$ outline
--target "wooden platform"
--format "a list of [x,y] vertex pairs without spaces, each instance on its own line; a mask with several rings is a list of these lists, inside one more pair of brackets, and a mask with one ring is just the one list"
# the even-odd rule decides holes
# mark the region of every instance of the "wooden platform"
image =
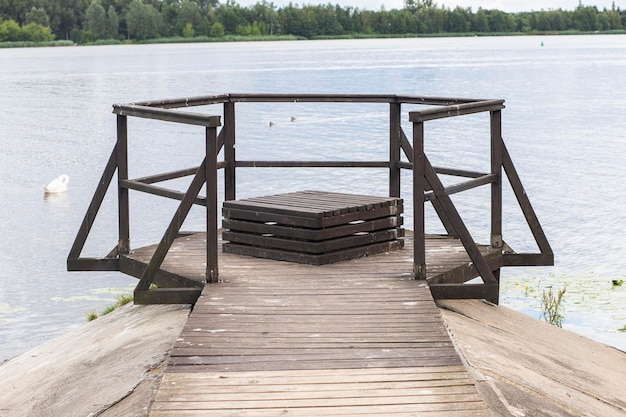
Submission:
[[[485,405],[449,338],[426,282],[411,280],[412,240],[409,235],[403,250],[321,266],[306,265],[220,253],[220,283],[206,286],[172,352],[169,364],[150,415],[154,417],[173,416],[358,416],[369,415],[466,417],[489,415]],[[201,281],[203,276],[204,233],[178,238],[162,267],[178,275]],[[428,259],[435,275],[467,266],[467,256],[453,239],[433,237],[429,241]],[[154,247],[135,250],[132,262],[145,262]]]
[[223,205],[223,239],[230,242],[222,244],[224,252],[314,265],[322,265],[399,249],[404,245],[402,223],[403,199],[391,197],[382,197],[321,191],[299,191],[295,192],[237,200],[225,201]]

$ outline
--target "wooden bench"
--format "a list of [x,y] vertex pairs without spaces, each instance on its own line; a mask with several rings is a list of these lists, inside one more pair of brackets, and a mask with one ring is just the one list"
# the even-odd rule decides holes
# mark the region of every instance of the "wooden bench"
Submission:
[[403,202],[401,198],[371,196],[315,191],[302,191],[290,193],[223,202],[223,252],[315,265],[320,265],[400,249],[404,246],[402,224]]

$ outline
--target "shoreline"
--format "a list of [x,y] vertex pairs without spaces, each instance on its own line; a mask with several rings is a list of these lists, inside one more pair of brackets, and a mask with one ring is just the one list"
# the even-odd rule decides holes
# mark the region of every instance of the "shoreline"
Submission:
[[300,41],[384,39],[419,39],[442,38],[491,37],[514,37],[537,36],[584,36],[607,35],[626,35],[626,28],[617,30],[597,31],[572,31],[572,30],[557,32],[552,31],[523,33],[519,32],[495,32],[491,33],[485,32],[444,33],[372,34],[361,34],[317,36],[309,38],[293,35],[257,36],[228,35],[220,38],[202,37],[187,38],[179,37],[149,39],[141,41],[108,39],[97,41],[92,43],[78,44],[68,40],[60,40],[45,42],[18,41],[12,42],[0,42],[0,49],[40,47],[110,46],[123,45],[183,44],[192,43],[218,43]]
[[[452,340],[488,404],[494,416],[562,416],[599,415],[606,417],[621,416],[626,410],[626,386],[622,383],[626,371],[626,353],[569,331],[558,328],[503,306],[497,306],[481,301],[467,301],[440,301],[438,306]],[[148,415],[166,365],[169,352],[179,335],[190,311],[189,306],[144,306],[126,305],[109,314],[71,331],[0,365],[0,410],[15,417],[60,415],[117,416],[144,417]]]

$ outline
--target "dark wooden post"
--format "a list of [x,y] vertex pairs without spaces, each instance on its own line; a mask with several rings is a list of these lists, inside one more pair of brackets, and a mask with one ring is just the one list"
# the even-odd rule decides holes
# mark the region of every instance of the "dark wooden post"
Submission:
[[129,190],[121,185],[123,181],[128,179],[128,145],[127,120],[127,116],[117,115],[117,160],[118,182],[118,239],[117,252],[126,254],[130,252],[130,239],[129,235],[130,231],[129,208]]
[[401,151],[401,103],[390,103],[389,140],[389,197],[401,197],[401,170],[399,166]]
[[425,174],[424,151],[424,126],[423,122],[413,122],[413,190],[414,244],[414,266],[413,271],[415,279],[426,279],[425,243],[424,198]]
[[218,282],[218,246],[217,242],[218,222],[217,215],[218,213],[217,206],[217,127],[206,127],[206,203],[207,225],[207,242],[206,253],[207,257],[206,274],[206,280],[209,284]]
[[491,174],[495,176],[495,180],[491,185],[491,236],[490,243],[493,248],[503,248],[502,227],[502,149],[501,124],[501,110],[490,111],[491,129]]
[[224,172],[225,200],[236,200],[236,163],[235,140],[235,103],[231,102],[228,102],[224,104],[224,124],[223,128],[224,136],[224,158],[226,165]]

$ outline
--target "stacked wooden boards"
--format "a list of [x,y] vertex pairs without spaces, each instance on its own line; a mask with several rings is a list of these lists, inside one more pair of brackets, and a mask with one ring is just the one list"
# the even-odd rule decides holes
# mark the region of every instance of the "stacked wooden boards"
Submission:
[[399,198],[370,196],[319,191],[301,191],[290,193],[223,202],[223,239],[228,242],[223,245],[223,252],[315,265],[321,265],[384,252],[400,248],[404,246],[402,225],[403,201]]

